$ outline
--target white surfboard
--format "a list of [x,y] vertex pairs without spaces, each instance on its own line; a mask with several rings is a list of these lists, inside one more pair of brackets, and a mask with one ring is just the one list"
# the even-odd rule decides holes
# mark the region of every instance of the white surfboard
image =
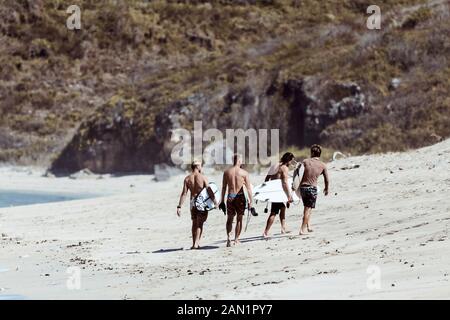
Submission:
[[[210,197],[207,191],[207,188],[204,188],[197,196],[195,199],[195,203],[194,204],[199,211],[209,211],[215,208],[214,200]],[[216,184],[212,182],[208,185],[212,191],[216,200],[219,202],[219,190]]]
[[[274,179],[276,180],[271,180],[263,183],[257,186],[253,190],[253,196],[254,200],[257,200],[262,202],[283,203],[288,201],[287,197],[283,189],[281,179]],[[300,200],[296,193],[292,191],[293,202],[297,204]],[[292,179],[288,179],[288,187],[292,186]]]

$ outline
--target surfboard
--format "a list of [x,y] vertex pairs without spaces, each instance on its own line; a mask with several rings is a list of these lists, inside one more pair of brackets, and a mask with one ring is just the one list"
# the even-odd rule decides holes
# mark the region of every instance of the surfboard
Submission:
[[[271,180],[263,183],[257,186],[253,190],[253,196],[254,200],[257,200],[262,202],[283,203],[288,201],[287,197],[283,189],[281,179],[274,179],[276,180]],[[295,192],[292,192],[292,195],[294,203],[299,203],[300,199]],[[288,186],[292,186],[292,179],[288,179]]]
[[[243,187],[243,190],[245,198],[246,204],[245,209],[248,209],[249,205],[249,198],[248,191],[246,187]],[[251,185],[252,189],[253,191],[253,185]]]
[[[207,191],[207,187],[206,187],[196,196],[194,206],[200,211],[209,211],[215,208],[214,200],[210,198],[210,197]],[[207,186],[212,190],[212,191],[217,202],[219,202],[219,190],[216,184],[212,182]]]
[[[249,197],[247,188],[244,187],[244,193],[246,204],[245,210],[247,210],[247,217],[246,224],[244,232],[246,232],[249,224],[251,215],[250,214],[249,201]],[[251,185],[252,191],[253,189],[253,185]]]

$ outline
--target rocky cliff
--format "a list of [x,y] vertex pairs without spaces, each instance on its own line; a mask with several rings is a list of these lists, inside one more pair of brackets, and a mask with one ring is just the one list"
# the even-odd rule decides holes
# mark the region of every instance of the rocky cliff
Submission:
[[192,129],[194,120],[202,120],[204,128],[256,128],[279,128],[282,147],[306,146],[314,142],[352,153],[376,152],[420,147],[450,135],[450,102],[448,95],[450,84],[449,6],[447,1],[387,0],[380,2],[383,18],[382,30],[367,30],[366,25],[368,1],[358,0],[297,1],[285,0],[257,1],[97,1],[76,1],[82,10],[82,30],[71,31],[64,27],[68,15],[64,10],[74,1],[4,0],[0,12],[0,112],[0,161],[47,165],[56,173],[68,173],[85,168],[98,172],[152,171],[154,164],[168,161],[172,144],[170,140],[171,130],[178,128]]
[[[171,139],[173,130],[181,128],[192,130],[195,121],[202,121],[203,130],[217,128],[225,134],[226,129],[271,129],[275,128],[280,129],[280,141],[282,146],[292,145],[303,146],[321,142],[320,134],[326,128],[342,119],[355,117],[366,111],[366,97],[356,83],[343,83],[311,77],[300,79],[290,79],[283,81],[277,78],[260,76],[256,81],[244,81],[254,85],[246,85],[240,88],[223,87],[208,95],[198,93],[172,103],[157,114],[153,130],[154,134],[146,136],[141,134],[153,128],[145,128],[146,122],[151,115],[151,109],[147,109],[134,100],[115,97],[96,112],[96,114],[84,121],[77,133],[52,166],[52,171],[59,173],[68,173],[85,168],[101,173],[112,172],[151,171],[154,164],[163,162],[170,163],[170,154],[175,143]],[[134,114],[138,110],[147,115],[141,122],[135,120]]]

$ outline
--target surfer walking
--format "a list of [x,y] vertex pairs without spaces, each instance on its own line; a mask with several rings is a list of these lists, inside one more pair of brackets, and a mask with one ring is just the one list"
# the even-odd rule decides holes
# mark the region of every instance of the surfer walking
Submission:
[[[235,235],[234,242],[235,245],[241,244],[239,239],[243,224],[243,219],[245,211],[247,207],[247,199],[244,190],[244,186],[247,190],[248,198],[248,205],[250,209],[252,206],[252,189],[248,172],[241,168],[242,162],[242,157],[236,153],[233,157],[233,166],[225,171],[223,175],[221,203],[221,207],[226,206],[227,220],[226,224],[227,240],[227,247],[231,247],[231,239],[230,239],[233,227],[234,217],[236,217]],[[226,201],[225,199],[225,195],[227,195]]]
[[304,167],[304,171],[300,185],[300,192],[304,207],[304,212],[302,224],[299,234],[303,235],[313,231],[310,224],[310,218],[312,211],[315,207],[318,192],[317,191],[317,184],[319,176],[323,174],[325,183],[324,194],[328,196],[329,188],[329,177],[326,165],[320,160],[321,152],[322,151],[320,145],[314,144],[311,148],[311,158],[305,159],[302,163]]
[[[289,167],[294,160],[294,156],[291,152],[286,152],[281,158],[279,163],[274,165],[270,168],[268,173],[265,179],[265,182],[272,180],[278,179],[282,179],[282,186],[288,200],[288,204],[292,202],[292,192],[291,188],[288,183],[288,177]],[[263,235],[264,239],[268,237],[270,229],[273,224],[277,214],[279,214],[281,226],[281,233],[283,234],[288,232],[286,228],[286,210],[287,204],[283,203],[272,203],[271,206],[270,212]]]
[[212,191],[208,186],[208,181],[205,175],[202,174],[202,166],[201,162],[194,161],[191,165],[192,173],[185,177],[182,190],[177,208],[177,214],[180,218],[181,213],[181,209],[189,190],[190,194],[190,207],[192,223],[192,235],[193,245],[190,249],[200,249],[199,243],[203,232],[203,225],[208,217],[208,211],[199,211],[195,205],[195,197],[206,187],[208,194],[217,206],[217,202]]

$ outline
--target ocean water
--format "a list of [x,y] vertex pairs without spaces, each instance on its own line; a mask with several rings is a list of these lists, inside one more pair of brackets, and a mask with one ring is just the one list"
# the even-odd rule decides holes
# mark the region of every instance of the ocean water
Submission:
[[26,300],[26,297],[19,295],[1,295],[0,293],[0,300]]
[[[46,203],[67,201],[72,200],[92,198],[96,197],[98,195],[75,195],[59,194],[39,192],[21,192],[4,190],[0,190],[0,208]],[[2,294],[0,291],[0,300],[25,300],[28,298],[19,294]],[[0,266],[0,276],[6,276],[9,270]]]
[[95,196],[81,195],[74,195],[56,194],[40,192],[27,192],[16,191],[0,190],[0,208],[9,207],[37,204],[67,201],[72,200],[92,198]]
[[[14,191],[0,190],[0,208],[35,204],[57,202],[81,199],[92,198],[96,196],[90,195],[72,195],[56,194],[40,192],[20,192]],[[17,294],[4,294],[0,293],[0,300],[24,300],[28,299],[25,296]],[[9,270],[0,266],[0,276],[3,275],[3,276],[7,274]]]
[[[0,300],[24,300],[27,298],[23,296],[22,295],[10,294],[0,294]],[[5,268],[4,268],[0,266],[0,273],[6,272],[5,273],[9,271],[9,269]]]

